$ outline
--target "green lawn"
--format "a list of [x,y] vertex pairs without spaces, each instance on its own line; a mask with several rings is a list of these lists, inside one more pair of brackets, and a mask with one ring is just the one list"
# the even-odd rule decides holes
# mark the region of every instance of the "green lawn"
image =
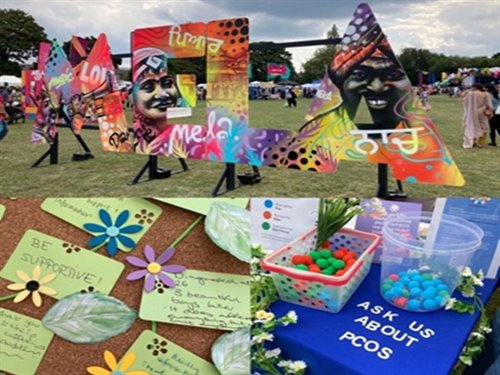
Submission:
[[[156,180],[131,186],[127,185],[148,158],[142,155],[101,152],[98,134],[96,130],[83,130],[82,135],[92,150],[95,159],[82,162],[71,162],[72,153],[81,151],[76,141],[68,129],[60,129],[60,165],[46,165],[32,169],[31,165],[47,148],[42,145],[33,145],[29,142],[30,124],[11,125],[7,137],[0,142],[0,178],[1,196],[180,196],[209,196],[225,166],[221,163],[188,160],[191,171],[163,180]],[[489,196],[498,195],[499,178],[497,173],[499,148],[491,147],[484,149],[463,150],[461,146],[462,134],[462,106],[456,99],[441,96],[431,98],[433,109],[430,115],[442,134],[466,180],[466,185],[462,188],[412,184],[405,184],[405,189],[410,197],[417,198],[444,196]],[[323,174],[261,167],[262,182],[256,185],[243,187],[232,192],[230,196],[374,196],[376,189],[377,165],[342,161],[336,174]],[[282,101],[250,101],[250,123],[252,127],[266,127],[298,129],[309,104],[309,100],[301,99],[297,109],[284,108]],[[195,123],[205,123],[204,102],[200,104],[190,122]],[[176,169],[179,164],[175,158],[160,157],[161,167]],[[358,120],[366,122],[369,118],[366,108],[361,108]],[[249,167],[241,165],[236,168],[238,173],[249,171]]]

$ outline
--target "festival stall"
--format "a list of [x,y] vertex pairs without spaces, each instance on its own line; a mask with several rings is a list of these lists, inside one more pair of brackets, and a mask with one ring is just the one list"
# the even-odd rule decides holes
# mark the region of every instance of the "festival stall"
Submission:
[[[254,269],[254,292],[257,296],[253,301],[252,353],[254,374],[283,374],[295,368],[297,374],[329,375],[334,374],[381,374],[398,373],[447,375],[459,363],[471,365],[484,344],[491,329],[484,307],[498,284],[500,251],[500,199],[478,198],[440,198],[433,202],[366,200],[356,201],[350,200],[258,198],[252,200],[252,243],[259,247],[254,261],[261,264]],[[287,318],[293,317],[293,325],[285,324]]]

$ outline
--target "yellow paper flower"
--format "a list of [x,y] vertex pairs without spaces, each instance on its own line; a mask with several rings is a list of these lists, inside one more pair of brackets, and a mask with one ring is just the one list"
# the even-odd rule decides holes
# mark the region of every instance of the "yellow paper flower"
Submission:
[[127,369],[131,367],[136,358],[136,354],[132,352],[126,354],[122,360],[121,364],[122,365],[118,366],[115,356],[111,352],[106,350],[104,353],[104,359],[106,363],[110,370],[105,369],[101,367],[96,366],[88,367],[87,370],[89,374],[96,375],[150,375],[150,373],[146,371],[132,371],[126,372]]
[[31,294],[33,303],[36,307],[40,307],[42,303],[41,293],[50,296],[54,296],[58,293],[54,289],[44,286],[56,278],[56,274],[50,274],[40,278],[41,274],[41,267],[37,264],[33,270],[32,277],[29,277],[24,271],[18,270],[15,272],[22,283],[15,283],[7,286],[8,290],[20,291],[14,299],[14,303],[18,303],[24,300]]

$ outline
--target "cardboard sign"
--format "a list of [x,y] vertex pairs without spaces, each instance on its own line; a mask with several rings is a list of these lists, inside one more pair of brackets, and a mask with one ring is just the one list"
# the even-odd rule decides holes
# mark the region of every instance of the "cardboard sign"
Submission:
[[110,293],[124,269],[124,264],[110,258],[87,250],[67,242],[33,230],[29,230],[25,234],[4,267],[0,272],[0,276],[13,282],[21,282],[15,272],[20,269],[30,276],[37,263],[42,268],[42,275],[56,273],[56,278],[48,285],[58,292],[53,298],[59,299],[79,291],[92,289],[106,294]]
[[158,288],[158,286],[150,293],[143,291],[139,315],[141,319],[145,320],[226,330],[233,330],[250,324],[250,288],[251,280],[249,276],[191,270],[172,275],[177,284],[176,288]]
[[53,333],[46,329],[39,320],[2,308],[0,308],[0,369],[16,375],[31,375],[35,373],[53,337]]
[[[123,210],[128,210],[130,214],[128,221],[122,225],[139,224],[143,226],[143,230],[137,233],[126,235],[137,243],[157,219],[161,213],[161,208],[146,200],[141,198],[47,198],[42,204],[41,208],[47,212],[84,230],[83,225],[87,223],[96,223],[104,226],[99,217],[99,210],[104,209],[110,214],[113,221]],[[118,241],[118,248],[123,251],[130,251],[131,249],[126,247]],[[89,233],[96,234],[88,231]]]
[[127,371],[147,371],[152,375],[182,374],[185,375],[218,375],[219,373],[211,363],[197,356],[172,342],[149,330],[144,330],[126,353],[132,352],[136,354],[136,358],[133,364]]

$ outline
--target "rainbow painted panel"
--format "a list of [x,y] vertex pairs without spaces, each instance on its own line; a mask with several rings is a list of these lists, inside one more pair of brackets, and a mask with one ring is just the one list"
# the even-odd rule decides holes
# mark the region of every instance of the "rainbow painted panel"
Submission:
[[119,151],[126,152],[131,151],[132,146],[129,137],[126,118],[119,91],[111,56],[111,52],[105,34],[100,34],[86,59],[81,62],[78,67],[79,73],[79,78],[83,95],[83,101],[79,111],[83,116],[86,112],[88,107],[92,107],[98,121],[102,146],[105,151]]
[[[396,179],[410,182],[429,183],[460,186],[464,184],[464,180],[445,145],[442,138],[415,95],[410,82],[368,5],[362,3],[357,8],[318,92],[306,117],[306,122],[299,132],[299,137],[306,134],[312,134],[307,138],[337,159],[389,164]],[[360,102],[364,97],[373,119],[373,124],[354,124],[354,118]]]

